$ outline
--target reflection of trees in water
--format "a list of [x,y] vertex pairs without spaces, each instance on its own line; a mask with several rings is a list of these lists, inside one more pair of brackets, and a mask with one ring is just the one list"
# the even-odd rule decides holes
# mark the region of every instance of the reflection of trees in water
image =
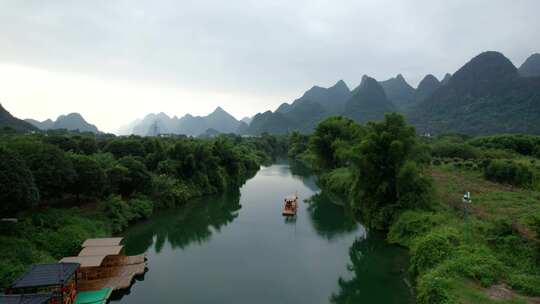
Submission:
[[318,186],[316,184],[316,178],[310,168],[298,161],[291,160],[289,163],[289,169],[292,174],[293,178],[300,180],[306,187],[315,192],[319,190]]
[[340,304],[347,303],[412,303],[412,296],[407,286],[404,281],[407,258],[406,254],[404,250],[390,245],[385,242],[383,237],[378,235],[369,235],[355,239],[349,250],[350,264],[346,265],[352,276],[350,279],[340,277],[338,281],[339,292],[333,294],[330,299],[332,303]]
[[174,248],[183,248],[192,243],[202,243],[208,240],[212,234],[213,229],[219,231],[225,226],[232,222],[238,215],[237,211],[241,209],[240,200],[240,191],[235,191],[218,197],[208,197],[196,200],[176,210],[170,210],[166,213],[155,215],[154,219],[136,226],[129,230],[124,241],[126,245],[126,251],[130,254],[139,254],[147,251],[153,243],[156,251],[159,253],[167,241]]
[[342,235],[353,232],[359,227],[353,216],[351,211],[344,207],[334,203],[322,192],[311,197],[308,208],[309,216],[313,226],[319,235],[329,240],[331,240]]

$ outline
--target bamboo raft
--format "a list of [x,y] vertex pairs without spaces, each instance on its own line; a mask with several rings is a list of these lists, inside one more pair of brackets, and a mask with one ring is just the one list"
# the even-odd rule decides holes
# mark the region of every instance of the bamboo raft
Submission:
[[108,238],[104,239],[90,239],[84,242],[81,250],[79,256],[63,258],[60,262],[75,262],[80,264],[80,268],[77,272],[78,290],[83,291],[88,291],[99,290],[105,288],[111,288],[113,291],[130,287],[135,276],[144,274],[146,270],[146,259],[145,255],[126,256],[122,254],[123,250],[123,246],[119,245],[123,238]]
[[135,276],[144,274],[146,270],[146,266],[143,262],[138,264],[135,264],[111,267],[107,267],[107,274],[101,278],[91,279],[87,279],[81,278],[78,282],[78,289],[81,291],[86,291],[97,290],[108,287],[114,290],[129,288]]
[[295,216],[297,212],[298,204],[297,199],[298,201],[298,197],[295,193],[295,195],[291,195],[286,197],[285,196],[283,209],[282,211],[282,215],[287,217],[291,216]]
[[45,264],[34,264],[29,270],[10,285],[6,295],[0,295],[0,303],[24,303],[44,303],[79,304],[102,304],[107,303],[109,297],[114,290],[129,288],[137,275],[145,274],[147,265],[145,255],[127,256],[123,254],[122,238],[102,238],[100,239],[89,239],[84,242],[78,256],[62,258],[59,263]]

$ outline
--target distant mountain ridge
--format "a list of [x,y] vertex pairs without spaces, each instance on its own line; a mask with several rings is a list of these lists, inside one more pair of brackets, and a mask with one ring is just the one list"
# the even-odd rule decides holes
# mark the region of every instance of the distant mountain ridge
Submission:
[[536,77],[540,76],[540,55],[539,53],[535,53],[527,58],[524,63],[520,66],[518,70],[520,75],[524,77]]
[[39,130],[36,127],[29,123],[23,120],[17,118],[13,116],[0,104],[0,128],[2,128],[7,127],[19,132],[26,132],[35,131]]
[[527,78],[520,76],[517,69],[508,58],[499,52],[488,51],[480,54],[472,59],[457,71],[450,79],[446,85],[440,87],[428,98],[419,104],[408,113],[409,121],[416,126],[419,132],[439,134],[453,132],[474,135],[483,135],[499,133],[529,133],[540,134],[540,77],[533,77]]
[[389,80],[379,82],[381,86],[384,90],[386,94],[388,99],[396,106],[400,109],[408,108],[414,101],[415,89],[407,83],[405,79],[402,74],[398,74],[396,77],[388,79]]
[[[160,134],[180,134],[211,137],[221,133],[231,133],[257,135],[265,132],[277,134],[283,134],[298,131],[305,133],[311,132],[321,120],[333,115],[344,115],[362,123],[371,120],[380,120],[389,112],[400,112],[405,114],[408,121],[421,133],[439,134],[453,132],[475,135],[482,135],[498,133],[529,133],[540,134],[540,54],[533,54],[518,68],[500,52],[489,51],[477,55],[452,74],[446,73],[441,81],[431,74],[426,75],[416,88],[411,87],[402,75],[380,82],[368,76],[363,76],[360,85],[351,91],[344,81],[340,80],[330,87],[313,86],[298,98],[289,103],[282,103],[274,112],[268,111],[238,120],[220,107],[205,116],[195,116],[188,114],[180,118],[162,113],[150,114],[123,127],[118,131],[122,135],[134,134],[144,136],[152,136]],[[77,113],[60,116],[56,121],[46,120],[41,122],[30,119],[24,121],[14,117],[0,105],[0,127],[7,127],[22,132],[59,128],[95,132],[100,131]]]
[[349,88],[343,80],[339,80],[332,87],[326,88],[318,86],[314,86],[307,91],[299,98],[294,100],[291,104],[285,103],[281,104],[274,112],[268,111],[255,115],[248,127],[241,130],[240,134],[260,134],[266,132],[270,133],[283,134],[297,130],[303,132],[310,132],[321,120],[330,115],[339,115],[343,113],[347,101],[351,98],[352,94]]
[[175,117],[169,117],[166,113],[149,114],[145,117],[120,128],[119,135],[126,135],[133,134],[143,136],[155,136],[161,134],[182,134],[190,136],[198,136],[207,133],[207,131],[223,133],[236,133],[242,123],[220,107],[217,107],[213,112],[206,116],[194,116],[187,114],[181,118]]
[[78,113],[71,113],[66,115],[60,115],[54,122],[50,119],[40,122],[36,120],[32,119],[25,119],[25,121],[33,125],[37,128],[41,130],[58,129],[64,129],[72,131],[88,132],[97,133],[101,133],[96,126],[88,122]]
[[384,118],[384,114],[397,111],[397,108],[387,96],[381,84],[375,80],[375,79],[365,75],[362,79],[361,83],[354,93],[352,97],[347,101],[343,115],[353,119],[359,123],[363,123],[370,121],[380,120]]
[[439,88],[443,85],[436,77],[430,74],[428,74],[422,79],[414,93],[414,100],[416,103],[421,102],[428,98],[429,97]]
[[[307,91],[304,95],[290,104],[283,102],[275,112],[269,111],[257,114],[245,132],[249,134],[260,134],[264,132],[283,134],[294,131],[311,132],[318,121],[332,115],[342,115],[350,117],[359,122],[381,119],[387,111],[403,112],[409,121],[421,132],[438,134],[448,132],[459,132],[469,134],[490,134],[504,132],[519,132],[540,134],[540,77],[536,76],[539,57],[537,53],[528,58],[519,70],[503,55],[497,52],[484,52],[474,58],[453,74],[446,73],[441,81],[431,74],[425,76],[416,89],[411,87],[400,73],[393,78],[378,83],[372,78],[365,76],[361,84],[350,93],[350,98],[346,101],[342,112],[330,111],[323,104],[333,104],[328,98],[323,101],[307,97],[323,95],[326,89],[316,86]],[[303,105],[301,111],[293,111],[298,105]],[[342,100],[333,103],[340,104]]]

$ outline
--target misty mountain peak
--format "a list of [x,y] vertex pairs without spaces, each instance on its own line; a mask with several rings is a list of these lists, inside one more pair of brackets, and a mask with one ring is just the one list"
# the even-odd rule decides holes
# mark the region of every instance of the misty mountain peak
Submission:
[[332,90],[345,91],[350,92],[350,90],[346,83],[342,80],[340,80],[337,82],[332,87],[328,88]]
[[413,87],[409,85],[405,79],[402,74],[398,74],[396,77],[380,82],[380,84],[384,90],[389,100],[390,100],[397,106],[402,109],[407,107],[413,102],[414,98],[415,91]]
[[472,59],[454,74],[452,81],[456,81],[470,85],[475,83],[496,80],[500,80],[507,77],[516,75],[517,71],[516,67],[512,63],[512,62],[501,53],[493,51],[487,51],[478,55]]
[[521,65],[519,69],[519,73],[521,76],[528,77],[536,77],[540,76],[540,55],[539,53],[535,53],[528,57],[522,65]]
[[359,122],[364,122],[368,121],[379,120],[383,118],[385,113],[394,111],[395,107],[387,97],[383,88],[379,82],[373,78],[366,75],[364,75],[360,84],[354,91],[354,93],[350,100],[345,104],[345,110],[343,114]]
[[379,87],[377,80],[367,75],[363,75],[362,80],[360,84],[360,89],[371,87]]
[[422,79],[418,86],[418,88],[422,87],[423,86],[431,86],[435,85],[440,84],[439,80],[433,75],[432,74],[428,74]]
[[435,76],[431,74],[427,74],[422,80],[419,84],[418,87],[415,92],[415,102],[419,102],[424,100],[433,94],[441,85],[441,84]]
[[446,73],[441,81],[442,86],[443,85],[446,85],[450,80],[452,76],[450,73]]
[[229,114],[222,108],[220,107],[222,106],[217,106],[213,112],[210,114],[221,113],[225,113]]

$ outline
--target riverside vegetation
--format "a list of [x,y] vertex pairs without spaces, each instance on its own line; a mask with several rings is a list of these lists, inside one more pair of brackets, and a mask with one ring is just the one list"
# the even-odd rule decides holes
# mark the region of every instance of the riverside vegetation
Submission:
[[285,153],[285,140],[268,135],[252,138],[224,135],[209,139],[196,139],[178,136],[169,138],[151,137],[117,137],[109,135],[85,133],[81,134],[57,131],[34,134],[19,134],[7,132],[0,136],[0,217],[17,217],[18,223],[0,222],[0,288],[4,288],[32,263],[53,262],[64,256],[76,255],[80,243],[87,238],[107,236],[121,231],[133,221],[150,217],[155,210],[180,206],[195,197],[236,189],[258,170],[261,164],[270,162],[274,156]]
[[[540,167],[538,163],[540,155],[540,137],[529,135],[499,135],[477,138],[459,135],[447,135],[434,138],[417,137],[413,128],[407,125],[399,114],[387,114],[383,121],[360,125],[349,119],[341,117],[331,117],[321,122],[311,136],[294,133],[289,138],[289,157],[299,160],[319,172],[319,184],[324,190],[336,194],[355,211],[361,221],[370,228],[387,232],[388,241],[408,248],[411,255],[409,270],[415,281],[415,296],[418,303],[531,303],[540,293]],[[461,199],[465,191],[471,191],[473,203],[466,208]]]

